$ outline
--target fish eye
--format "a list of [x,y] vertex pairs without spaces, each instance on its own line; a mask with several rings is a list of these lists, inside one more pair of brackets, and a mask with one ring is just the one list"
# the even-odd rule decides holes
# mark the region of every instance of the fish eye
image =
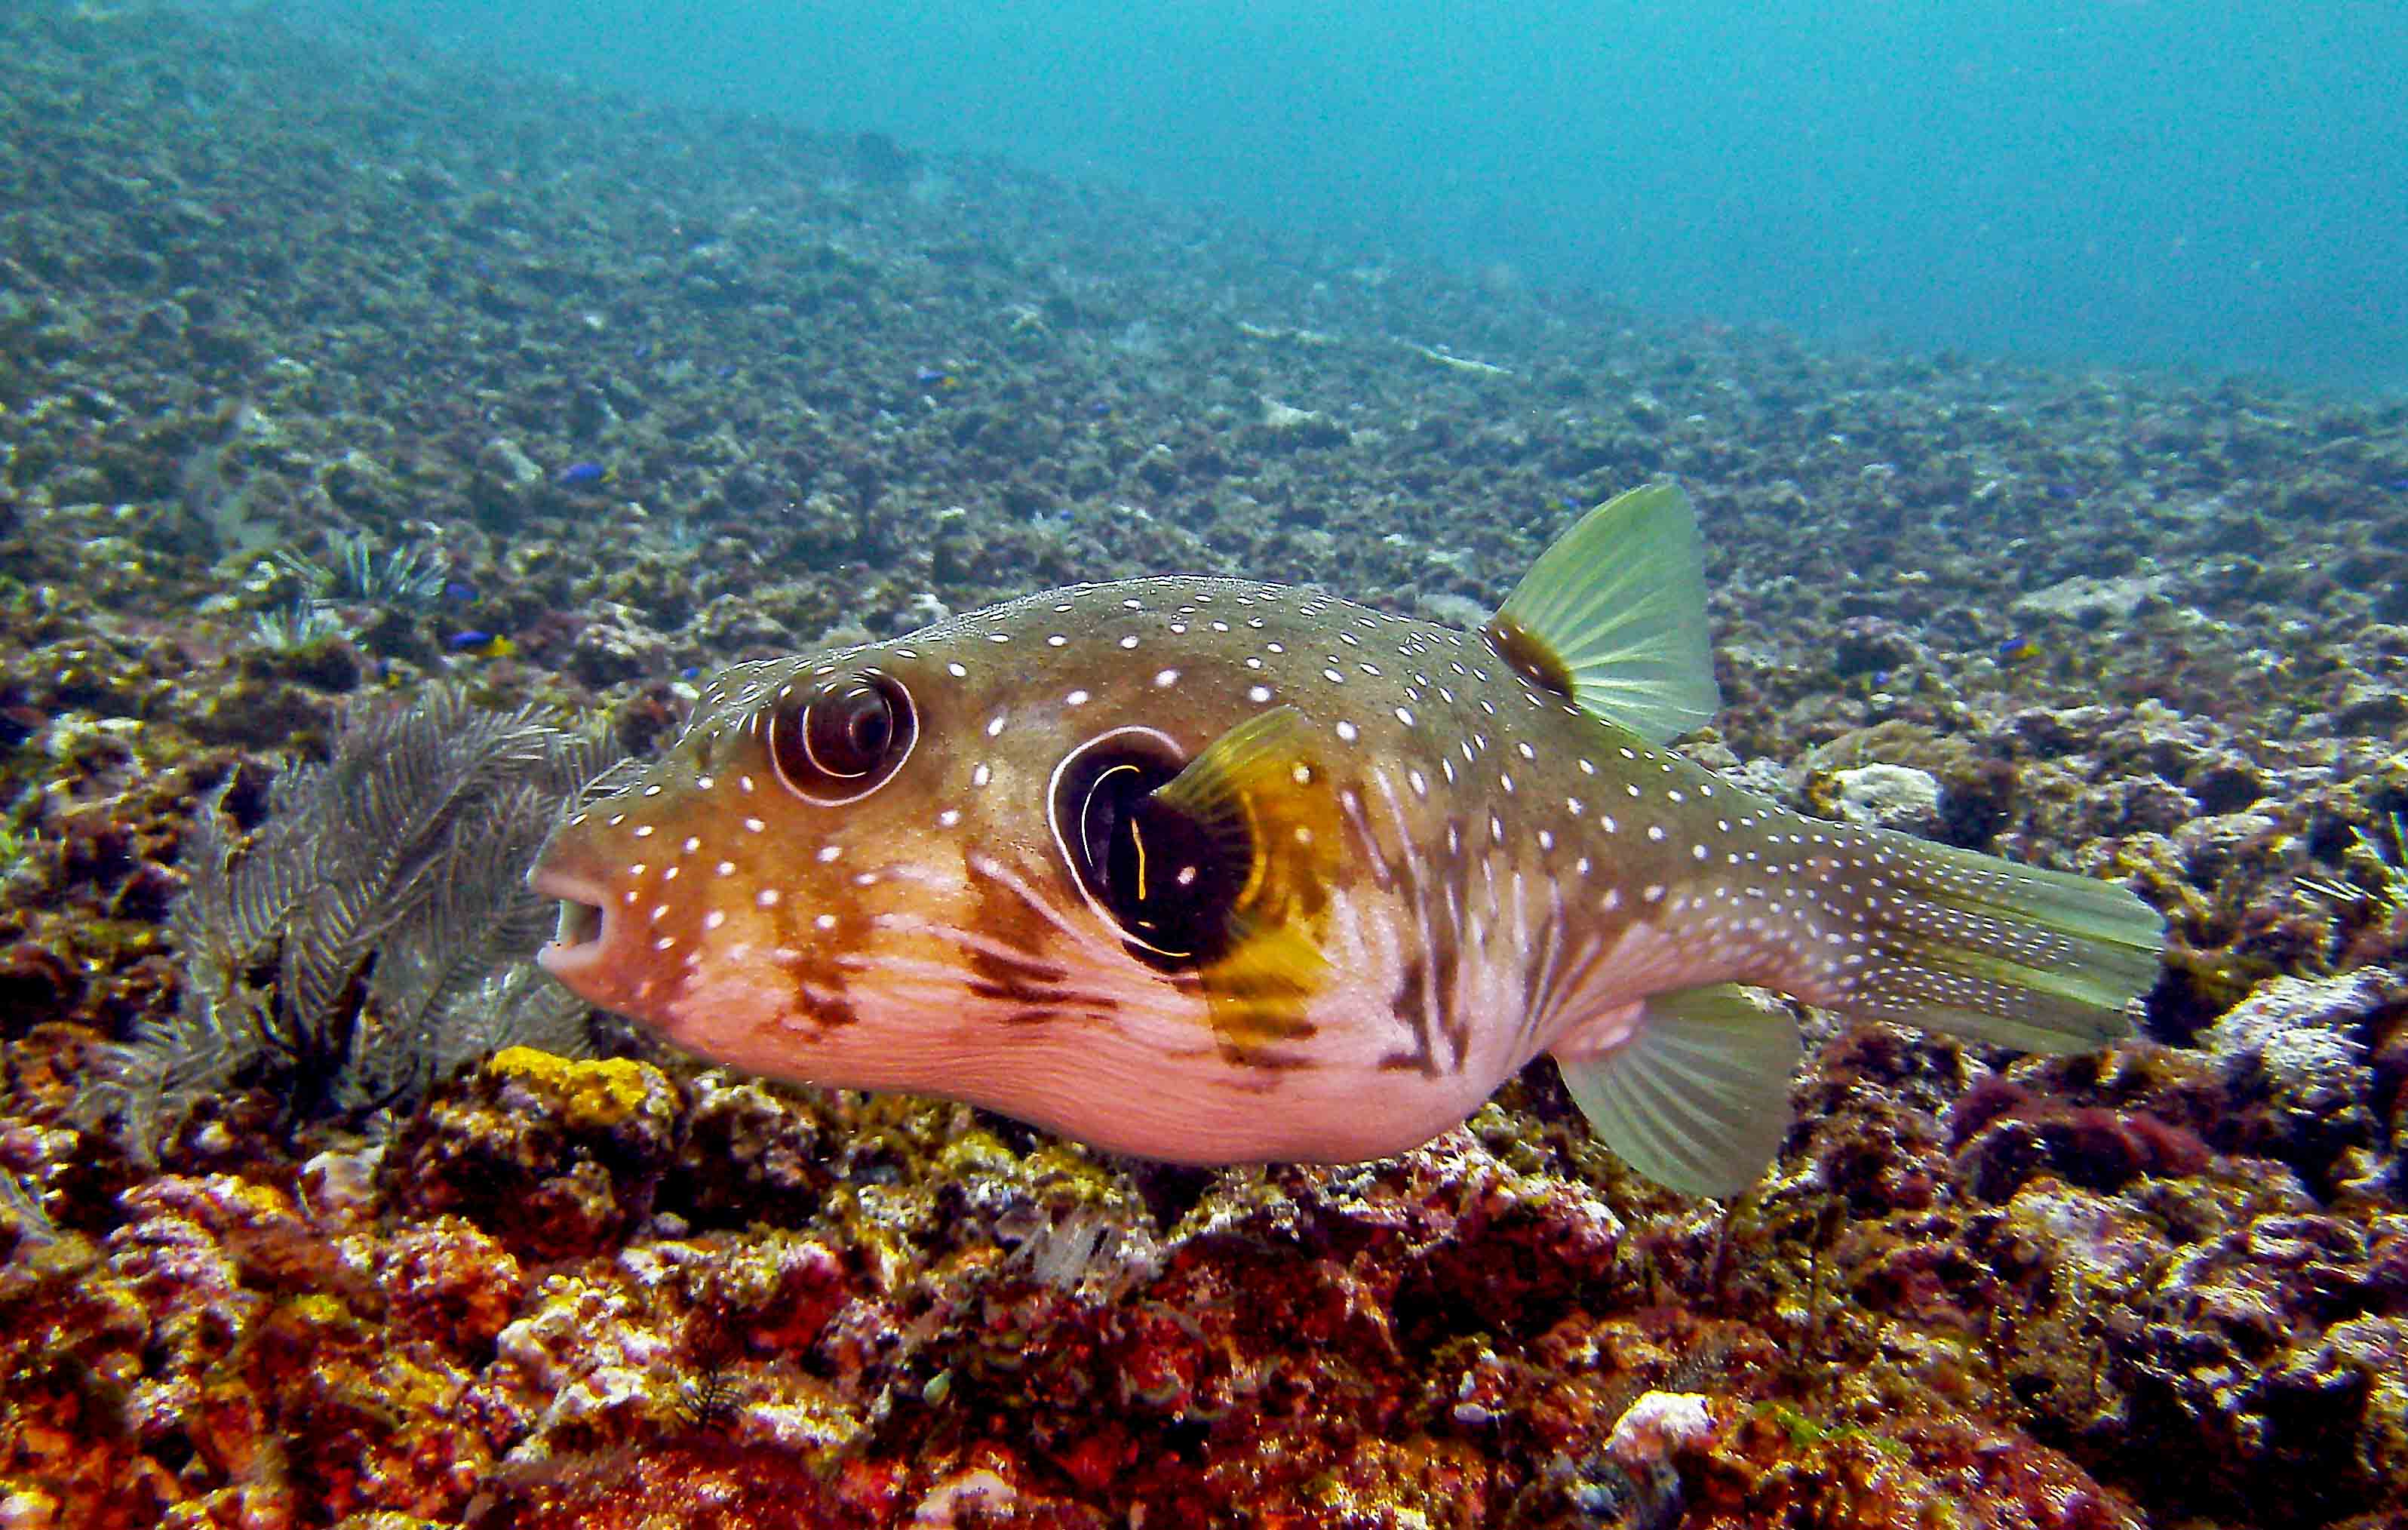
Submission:
[[1057,841],[1088,900],[1115,924],[1132,955],[1161,971],[1190,971],[1221,956],[1227,940],[1227,914],[1243,880],[1245,861],[1159,801],[1154,793],[1179,774],[1184,765],[1160,735],[1133,728],[1094,741],[1066,760],[1055,773],[1051,808]]
[[820,806],[839,806],[868,796],[895,775],[916,742],[916,712],[909,694],[899,682],[880,671],[870,670],[829,678],[812,688],[779,700],[767,723],[769,759],[782,782],[798,796]]

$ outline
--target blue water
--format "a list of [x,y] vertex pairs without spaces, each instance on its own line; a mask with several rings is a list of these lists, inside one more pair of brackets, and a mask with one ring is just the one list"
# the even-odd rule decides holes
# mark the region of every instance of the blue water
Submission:
[[996,153],[1020,164],[1225,208],[1240,219],[1321,235],[1366,258],[1434,259],[1505,285],[1598,285],[1651,309],[1718,322],[1772,322],[1827,340],[2260,372],[2345,386],[2408,388],[2408,7],[2091,0],[1646,4],[1272,3],[1268,0],[734,5],[400,0],[372,7],[470,51],[652,96],[781,114],[819,126],[884,132],[908,146]]

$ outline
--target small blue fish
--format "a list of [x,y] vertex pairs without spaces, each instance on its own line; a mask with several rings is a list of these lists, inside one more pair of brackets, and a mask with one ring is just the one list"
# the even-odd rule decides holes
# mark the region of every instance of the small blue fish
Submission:
[[2040,657],[2043,651],[2042,646],[2036,637],[2029,635],[2018,635],[2000,642],[1994,651],[1996,661],[2003,665],[2013,665],[2024,664]]
[[509,636],[471,630],[452,635],[446,645],[452,651],[465,656],[485,658],[509,658],[517,653],[517,645]]
[[571,464],[560,469],[553,477],[553,482],[561,487],[582,488],[598,486],[609,481],[612,475],[610,470],[599,462],[588,460]]

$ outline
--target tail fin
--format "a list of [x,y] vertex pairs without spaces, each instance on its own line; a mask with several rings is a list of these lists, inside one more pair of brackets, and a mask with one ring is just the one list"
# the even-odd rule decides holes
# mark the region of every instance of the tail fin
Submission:
[[2082,1051],[2131,1034],[2127,1007],[2157,980],[2164,940],[2164,919],[2126,888],[1876,830],[1854,832],[1842,841],[1855,851],[1863,874],[1824,890],[1824,903],[1862,931],[1862,965],[1839,967],[1820,1002],[1856,1017],[1900,1022],[2030,1051]]

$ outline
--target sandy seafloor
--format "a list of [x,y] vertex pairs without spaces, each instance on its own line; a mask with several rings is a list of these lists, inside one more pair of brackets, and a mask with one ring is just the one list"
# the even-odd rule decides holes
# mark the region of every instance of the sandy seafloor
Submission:
[[[1820,350],[1772,331],[1661,323],[1596,300],[1434,272],[871,138],[632,107],[407,50],[134,11],[87,18],[14,8],[0,22],[0,1523],[8,1526],[594,1524],[2309,1526],[2408,1524],[2408,880],[2396,815],[2408,807],[2408,408],[2256,383]],[[254,1048],[200,1091],[128,1103],[125,1043],[195,1012],[194,983],[276,1015],[296,969],[274,943],[202,971],[194,863],[249,836],[256,861],[388,826],[272,787],[371,715],[452,684],[477,708],[546,707],[640,753],[666,741],[705,671],[1074,579],[1198,570],[1310,581],[1392,608],[1458,621],[1493,604],[1577,506],[1674,474],[1704,519],[1725,716],[1689,751],[1794,802],[2129,882],[2170,916],[2172,947],[2140,1041],[2052,1062],[1813,1017],[1797,1126],[1766,1182],[1727,1208],[1655,1192],[1590,1143],[1543,1062],[1464,1128],[1398,1160],[1342,1169],[1176,1170],[1107,1158],[960,1107],[763,1086],[578,1022],[603,1058],[514,1051],[375,1101]],[[389,952],[336,981],[313,1022],[396,1037]],[[438,1037],[446,1064],[509,1024]]]

